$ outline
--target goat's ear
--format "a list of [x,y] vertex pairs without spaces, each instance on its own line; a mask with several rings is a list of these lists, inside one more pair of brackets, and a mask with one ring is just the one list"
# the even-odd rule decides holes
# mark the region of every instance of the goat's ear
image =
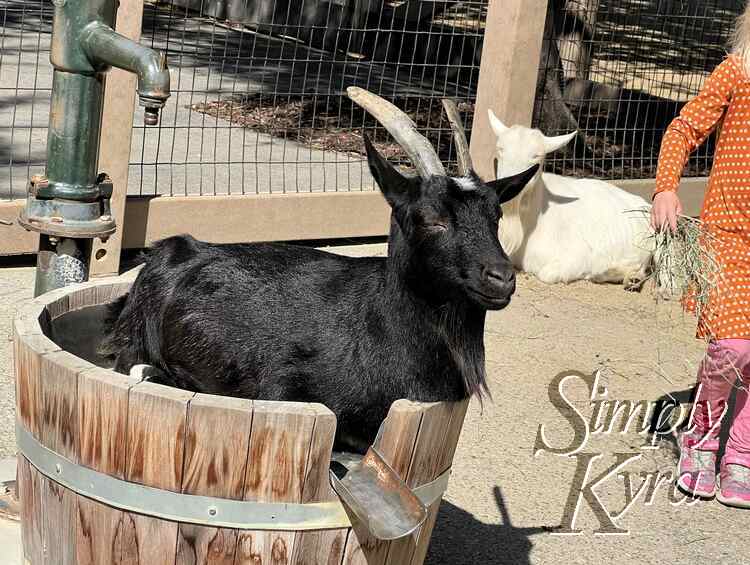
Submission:
[[554,152],[569,144],[579,133],[575,131],[569,134],[553,137],[544,136],[545,153],[549,154]]
[[392,207],[401,204],[407,203],[415,194],[418,190],[418,180],[409,178],[398,172],[377,150],[372,143],[367,135],[364,135],[364,139],[370,171],[385,198]]
[[490,124],[492,129],[496,136],[499,136],[506,131],[508,127],[504,125],[502,121],[497,117],[491,109],[488,109],[488,115]]
[[499,179],[486,183],[486,185],[494,189],[497,193],[500,200],[500,204],[507,202],[518,196],[528,183],[532,179],[539,169],[539,165],[537,164],[527,170],[515,175]]

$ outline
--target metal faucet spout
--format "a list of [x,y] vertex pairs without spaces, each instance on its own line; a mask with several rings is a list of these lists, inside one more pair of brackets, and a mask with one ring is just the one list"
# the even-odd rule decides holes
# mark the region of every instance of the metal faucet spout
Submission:
[[154,125],[158,116],[158,110],[163,107],[170,94],[170,78],[165,55],[131,40],[121,35],[102,22],[92,22],[83,31],[81,38],[82,47],[89,58],[99,64],[115,67],[132,72],[138,76],[138,93],[140,104],[146,108],[145,119],[147,125]]

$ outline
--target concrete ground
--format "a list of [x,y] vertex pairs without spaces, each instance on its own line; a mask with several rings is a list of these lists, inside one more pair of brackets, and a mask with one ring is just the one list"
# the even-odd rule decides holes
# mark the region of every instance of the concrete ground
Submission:
[[[676,456],[672,442],[663,439],[654,451],[640,449],[648,439],[635,433],[602,433],[592,434],[576,459],[544,452],[534,457],[538,428],[544,424],[547,445],[559,449],[572,441],[571,413],[550,403],[550,382],[562,371],[579,371],[587,376],[599,368],[610,400],[656,400],[670,394],[685,402],[703,347],[693,339],[693,320],[682,315],[675,303],[656,303],[648,289],[641,294],[625,293],[619,286],[584,284],[546,286],[525,275],[519,275],[517,293],[508,309],[489,314],[486,327],[487,371],[493,400],[472,403],[455,459],[451,483],[440,513],[428,560],[431,565],[452,563],[486,565],[637,563],[747,563],[750,512],[725,508],[716,502],[670,503],[668,479],[655,489],[657,474],[667,475],[674,467]],[[31,297],[33,271],[29,268],[0,269],[0,338],[7,342],[13,311]],[[0,458],[13,454],[13,391],[9,350],[6,343],[0,362]],[[586,500],[577,498],[583,487],[611,467],[617,453],[638,457],[591,490],[601,501],[602,509],[613,516],[611,527],[628,531],[615,535],[594,535],[607,522],[599,508],[599,520]],[[585,382],[572,379],[564,383],[564,395],[587,421],[593,412]],[[587,478],[577,468],[586,453],[597,455]],[[356,254],[383,252],[383,247],[358,247],[345,252]],[[625,513],[627,488],[636,494],[644,481],[645,486]],[[558,535],[567,515],[567,530],[581,530],[577,535]]]
[[[0,517],[0,549],[2,547],[3,565],[21,565],[20,524],[16,521],[5,520]],[[15,480],[15,459],[4,459],[0,458],[0,485],[4,482]],[[0,496],[4,493],[0,486]]]

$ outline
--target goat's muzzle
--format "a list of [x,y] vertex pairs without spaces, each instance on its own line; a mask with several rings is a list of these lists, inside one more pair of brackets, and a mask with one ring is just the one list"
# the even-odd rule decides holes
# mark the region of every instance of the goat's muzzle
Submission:
[[502,264],[503,265],[488,265],[483,268],[481,273],[480,284],[474,287],[469,287],[469,292],[473,299],[489,310],[498,310],[507,306],[516,289],[515,273],[513,269],[510,265]]

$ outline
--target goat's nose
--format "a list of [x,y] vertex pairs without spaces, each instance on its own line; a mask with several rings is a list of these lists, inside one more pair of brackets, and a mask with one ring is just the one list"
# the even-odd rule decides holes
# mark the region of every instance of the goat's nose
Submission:
[[484,276],[486,283],[496,288],[498,292],[512,294],[515,290],[515,273],[513,269],[505,267],[505,268],[497,266],[498,267],[487,267],[484,271]]

